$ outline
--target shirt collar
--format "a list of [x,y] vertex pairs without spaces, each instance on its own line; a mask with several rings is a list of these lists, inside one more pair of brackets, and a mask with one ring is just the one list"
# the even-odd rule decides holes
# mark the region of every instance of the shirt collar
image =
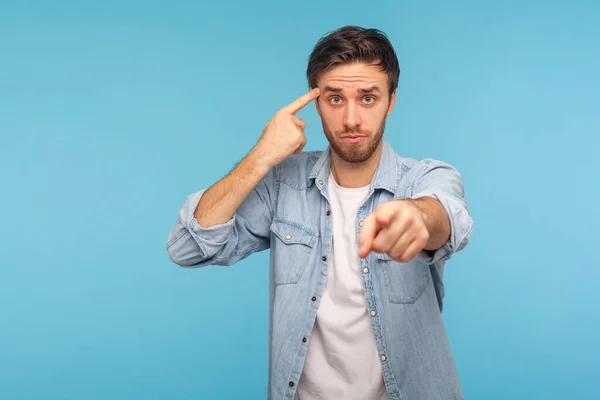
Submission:
[[[398,167],[396,158],[396,154],[385,138],[382,138],[382,153],[373,179],[371,183],[371,190],[384,189],[395,195],[398,179]],[[309,186],[315,181],[320,189],[327,184],[330,172],[332,146],[328,146],[326,150],[322,152],[312,169],[309,175]]]

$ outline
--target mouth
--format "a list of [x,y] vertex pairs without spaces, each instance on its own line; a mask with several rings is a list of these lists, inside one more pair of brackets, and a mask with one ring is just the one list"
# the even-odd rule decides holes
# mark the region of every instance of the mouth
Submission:
[[346,136],[342,136],[341,139],[346,142],[352,143],[356,143],[362,141],[366,139],[366,136],[362,135],[344,135]]

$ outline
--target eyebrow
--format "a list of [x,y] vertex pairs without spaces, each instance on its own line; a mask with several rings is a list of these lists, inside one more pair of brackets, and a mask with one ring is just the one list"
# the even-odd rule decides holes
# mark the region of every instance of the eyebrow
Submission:
[[332,92],[338,93],[342,91],[342,89],[340,88],[329,86],[325,86],[323,92],[331,91]]
[[[370,87],[364,88],[359,89],[359,92],[364,93],[380,92],[380,91],[379,87],[375,85]],[[331,92],[338,93],[342,92],[342,89],[338,87],[333,87],[328,85],[324,87],[323,92]]]
[[380,92],[380,90],[378,86],[371,86],[373,87],[359,89],[360,92],[363,93],[369,93],[376,92],[374,91]]

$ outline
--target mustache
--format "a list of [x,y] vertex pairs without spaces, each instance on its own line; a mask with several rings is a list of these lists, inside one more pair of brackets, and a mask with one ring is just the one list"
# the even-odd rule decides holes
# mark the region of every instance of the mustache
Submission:
[[350,134],[355,135],[359,135],[368,136],[372,134],[373,133],[369,130],[365,130],[357,128],[358,129],[348,129],[348,128],[343,130],[337,131],[336,132],[337,135],[348,135]]

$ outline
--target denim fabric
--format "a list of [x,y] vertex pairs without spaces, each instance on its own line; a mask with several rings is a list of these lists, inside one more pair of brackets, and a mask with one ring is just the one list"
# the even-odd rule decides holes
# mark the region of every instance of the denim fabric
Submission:
[[[321,296],[324,290],[332,239],[332,226],[327,189],[331,157],[329,148],[324,151],[306,152],[291,156],[268,173],[228,222],[207,228],[200,227],[192,215],[204,190],[189,195],[180,210],[178,218],[168,235],[167,250],[173,262],[184,267],[197,268],[209,265],[231,265],[258,251],[270,249],[269,399],[294,399],[301,374]],[[438,199],[449,213],[451,225],[451,238],[436,252],[423,251],[409,263],[398,263],[385,254],[371,253],[359,262],[367,306],[371,319],[389,399],[418,399],[433,400],[462,399],[463,395],[441,316],[444,293],[443,276],[445,261],[466,246],[473,230],[473,223],[467,208],[462,181],[458,171],[448,164],[430,158],[421,161],[400,157],[384,139],[382,155],[370,188],[369,196],[357,213],[355,227],[357,239],[362,221],[381,203],[397,199],[431,196]]]

